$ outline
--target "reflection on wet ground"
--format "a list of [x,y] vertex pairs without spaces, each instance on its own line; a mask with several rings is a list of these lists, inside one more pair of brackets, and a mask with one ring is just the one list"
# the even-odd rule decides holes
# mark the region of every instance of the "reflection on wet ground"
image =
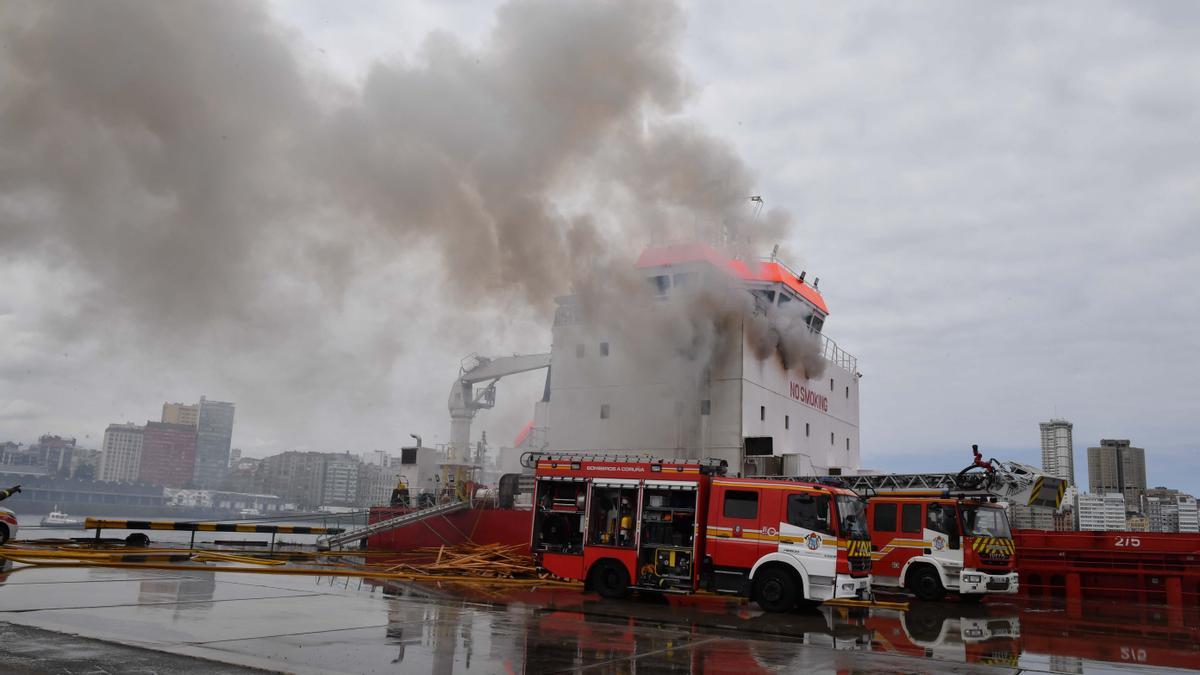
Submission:
[[858,672],[1013,672],[1021,670],[1076,673],[1163,667],[1200,668],[1200,619],[1195,610],[1183,612],[1107,604],[1071,607],[1047,603],[912,603],[909,609],[829,607],[786,615],[767,615],[738,599],[681,597],[608,601],[571,589],[521,590],[376,582],[338,578],[86,569],[31,569],[0,576],[0,621],[240,664],[299,672],[557,672],[589,670],[605,673],[664,672],[761,672],[806,669]]

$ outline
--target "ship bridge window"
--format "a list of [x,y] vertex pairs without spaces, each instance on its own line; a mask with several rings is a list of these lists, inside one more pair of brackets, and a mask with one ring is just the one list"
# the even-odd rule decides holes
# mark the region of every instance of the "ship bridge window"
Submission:
[[658,276],[649,277],[648,280],[655,291],[657,295],[666,295],[670,286],[670,277],[667,275],[656,275]]
[[792,296],[786,293],[779,293],[779,306],[782,307],[789,303],[793,300]]
[[774,304],[776,293],[772,290],[757,289],[750,292],[756,297],[756,305],[764,310]]
[[824,319],[825,318],[817,314],[814,314],[809,318],[808,323],[811,329],[815,332],[821,332],[823,325]]

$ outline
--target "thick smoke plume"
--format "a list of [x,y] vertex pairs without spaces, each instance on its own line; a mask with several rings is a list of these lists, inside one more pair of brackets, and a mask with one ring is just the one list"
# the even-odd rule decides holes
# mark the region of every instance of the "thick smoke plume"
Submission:
[[[399,293],[390,284],[396,260],[405,261],[421,295],[448,282],[451,290],[425,304],[449,331],[461,335],[464,317],[522,306],[548,318],[556,295],[574,288],[594,316],[623,325],[634,338],[663,339],[702,371],[737,327],[730,321],[749,298],[720,291],[698,295],[675,315],[648,321],[619,300],[638,282],[627,273],[632,254],[649,242],[682,239],[748,241],[741,227],[751,174],[729,147],[680,115],[691,91],[676,56],[684,18],[676,5],[655,0],[605,2],[514,0],[498,10],[493,31],[481,46],[466,45],[448,33],[431,34],[411,61],[377,62],[360,86],[339,82],[303,55],[300,44],[260,5],[248,2],[49,1],[4,3],[0,12],[0,254],[8,260],[36,257],[78,279],[72,303],[49,318],[57,335],[89,335],[112,358],[170,346],[186,355],[244,354],[256,367],[228,374],[233,380],[296,392],[360,390],[377,401],[400,346],[394,338],[406,326],[388,319],[371,323],[367,335],[344,336],[345,321],[365,304],[388,316]],[[763,359],[777,351],[789,367],[817,370],[807,333],[790,317],[762,316],[749,327]],[[765,242],[784,236],[788,215],[773,211],[754,225]]]

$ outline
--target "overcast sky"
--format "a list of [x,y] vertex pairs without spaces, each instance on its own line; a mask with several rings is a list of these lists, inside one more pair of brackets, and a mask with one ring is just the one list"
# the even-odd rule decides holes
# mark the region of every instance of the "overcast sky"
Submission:
[[[784,244],[795,266],[818,278],[831,311],[825,332],[860,360],[863,466],[892,470],[953,470],[967,464],[971,442],[997,457],[1039,463],[1037,423],[1055,416],[1074,421],[1077,477],[1086,480],[1086,448],[1102,438],[1126,438],[1146,449],[1150,482],[1200,491],[1200,295],[1194,275],[1200,270],[1200,4],[1184,2],[1048,3],[686,3],[664,49],[685,84],[655,82],[649,90],[658,119],[679,120],[727,143],[751,172],[755,192],[794,217]],[[0,150],[0,440],[33,441],[40,432],[71,435],[96,448],[108,422],[156,420],[163,400],[195,401],[201,395],[238,402],[234,444],[253,457],[296,448],[361,451],[399,448],[413,431],[434,442],[448,440],[446,396],[464,355],[546,351],[550,327],[527,293],[513,291],[470,303],[451,277],[448,249],[417,237],[382,249],[365,229],[326,222],[320,205],[270,211],[271,201],[297,187],[284,182],[229,181],[255,196],[219,213],[224,226],[142,247],[155,205],[88,231],[36,224],[56,193],[31,186],[20,150]],[[498,16],[537,22],[539,6],[493,3],[312,2],[269,4],[265,20],[273,41],[254,62],[288,61],[287,77],[248,73],[246,87],[220,90],[225,128],[241,133],[238,96],[289,119],[289,133],[303,135],[310,121],[291,117],[292,101],[324,96],[315,110],[355,96],[376,63],[392,64],[398,73],[424,72],[432,32],[483,62],[493,55]],[[507,443],[528,419],[542,383],[537,375],[503,381],[497,408],[476,419],[494,443]],[[49,32],[0,43],[0,82],[63,66],[30,43]],[[200,279],[227,255],[239,257],[238,275],[222,281],[220,296],[154,293],[177,277]],[[126,117],[106,109],[72,116],[70,131],[89,138],[127,128]],[[46,116],[22,116],[9,95],[0,118],[0,140],[28,136]],[[302,238],[243,239],[265,219],[304,223]],[[190,127],[164,124],[153,139],[122,140],[150,153]],[[278,129],[266,122],[238,142],[270,154]],[[33,87],[57,111],[87,102],[83,94]],[[188,252],[210,237],[226,239],[224,252],[193,265]],[[120,211],[123,183],[114,180],[95,188],[104,207]],[[139,73],[144,59],[173,61],[148,47],[112,71]],[[146,173],[174,174],[212,139]],[[223,42],[193,45],[198,63]],[[139,30],[183,31],[166,21]],[[39,149],[41,161],[71,153]],[[380,145],[388,142],[385,126],[372,129]],[[257,32],[229,43],[257,45]],[[97,145],[96,171],[108,169]]]

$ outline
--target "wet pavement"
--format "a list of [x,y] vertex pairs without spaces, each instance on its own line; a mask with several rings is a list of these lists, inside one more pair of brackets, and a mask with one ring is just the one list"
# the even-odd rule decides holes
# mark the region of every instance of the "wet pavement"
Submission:
[[768,615],[741,601],[718,598],[636,599],[609,602],[571,588],[537,589],[424,585],[331,577],[83,568],[36,568],[0,574],[0,668],[22,672],[234,672],[243,668],[304,672],[532,673],[590,671],[601,673],[694,672],[743,674],[803,670],[858,672],[1133,672],[1165,667],[1200,668],[1200,620],[1192,613],[1105,605],[1067,607],[1053,603],[912,604],[909,610],[830,607],[784,615]]

